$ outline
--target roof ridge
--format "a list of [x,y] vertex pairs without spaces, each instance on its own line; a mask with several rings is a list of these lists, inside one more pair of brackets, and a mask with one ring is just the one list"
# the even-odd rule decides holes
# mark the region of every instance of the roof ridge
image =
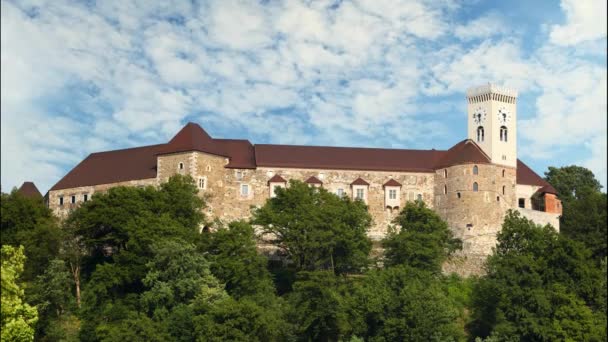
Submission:
[[317,148],[325,148],[348,149],[354,149],[375,150],[379,150],[402,151],[411,151],[432,152],[444,152],[448,150],[426,149],[417,149],[395,148],[371,147],[360,147],[338,146],[314,145],[301,145],[279,144],[253,144],[254,147],[261,146],[261,147],[266,146],[294,147]]
[[162,144],[144,145],[145,146],[132,147],[121,149],[111,150],[95,152],[90,153],[89,156],[99,154],[108,153],[112,153],[116,152],[132,150],[146,148],[152,147],[156,147],[166,145],[166,143],[160,143]]

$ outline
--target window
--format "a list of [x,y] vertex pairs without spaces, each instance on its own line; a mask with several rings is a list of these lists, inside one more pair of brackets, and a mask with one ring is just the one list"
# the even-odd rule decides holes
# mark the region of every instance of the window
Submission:
[[64,202],[63,196],[62,196],[60,197],[59,198],[59,205],[62,206],[63,206]]
[[478,167],[476,164],[473,168],[473,173],[474,175],[478,175]]
[[477,129],[477,142],[483,142],[484,140],[484,134],[485,136],[484,128],[481,126],[480,125]]
[[360,189],[356,189],[356,194],[355,198],[358,199],[363,200],[364,198],[364,189],[358,188]]
[[448,174],[447,169],[445,169],[444,172],[444,178],[447,178]]
[[422,194],[418,194],[417,197],[417,201],[422,201]]
[[236,179],[240,181],[241,180],[243,179],[243,172],[241,171],[236,171]]
[[471,230],[471,229],[473,226],[474,225],[470,223],[466,225],[467,229],[467,230]]
[[83,197],[83,201],[86,202],[88,201],[88,194],[84,194]]
[[473,191],[476,192],[478,191],[478,184],[479,183],[475,182],[473,184]]
[[185,169],[184,168],[184,165],[181,161],[178,165],[178,169],[181,170]]
[[506,186],[503,186],[502,189],[502,194],[505,195],[506,193]]
[[396,199],[397,197],[397,190],[395,189],[390,189],[389,192],[389,199]]
[[498,202],[500,201],[500,197],[498,195],[496,198],[497,203]]
[[502,141],[507,142],[508,140],[507,131],[507,127],[505,126],[501,126],[500,129],[500,141]]
[[338,195],[340,197],[344,196],[344,189],[342,188],[338,188],[336,191],[336,195]]
[[502,172],[502,176],[504,179],[505,175],[505,171],[503,168]]
[[209,165],[206,166],[206,171],[211,171],[211,166]]
[[275,197],[277,193],[277,189],[281,187],[280,185],[276,184],[275,183],[272,187],[272,196],[270,197]]
[[457,192],[457,198],[461,199],[459,198],[461,198],[461,193],[459,192]]
[[518,202],[518,206],[521,208],[525,208],[525,198],[519,198]]
[[76,197],[77,196],[73,195],[71,197],[71,202],[72,204],[76,203]]
[[444,185],[444,194],[447,194],[447,185]]
[[241,196],[243,197],[247,197],[249,194],[249,186],[246,184],[241,184]]
[[206,189],[206,178],[202,177],[203,178],[199,178],[198,185],[199,189]]

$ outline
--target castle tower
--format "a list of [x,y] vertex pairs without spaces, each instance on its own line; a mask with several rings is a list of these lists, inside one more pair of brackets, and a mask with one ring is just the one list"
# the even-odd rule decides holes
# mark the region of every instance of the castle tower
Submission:
[[516,125],[517,117],[517,109],[516,105],[517,95],[517,91],[488,83],[487,85],[471,88],[467,90],[468,134],[468,138],[476,142],[481,148],[490,158],[493,164],[503,165],[512,167],[516,167],[517,163]]

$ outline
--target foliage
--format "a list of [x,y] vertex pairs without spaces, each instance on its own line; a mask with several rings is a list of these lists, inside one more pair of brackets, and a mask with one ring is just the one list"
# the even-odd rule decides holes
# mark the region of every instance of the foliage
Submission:
[[443,261],[452,253],[462,247],[462,242],[454,237],[446,222],[441,219],[432,209],[427,208],[423,201],[407,202],[403,209],[393,221],[399,228],[391,227],[383,243],[385,250],[385,266],[406,265],[424,270],[439,272]]
[[590,253],[581,245],[559,234],[550,226],[539,226],[520,216],[518,212],[511,211],[507,215],[502,230],[497,236],[498,244],[494,253],[488,260],[488,275],[480,280],[473,293],[473,321],[470,329],[478,336],[493,336],[501,339],[507,336],[518,336],[522,339],[532,341],[559,340],[599,340],[606,335],[605,324],[605,315],[593,310],[602,306],[602,295],[597,287],[601,280],[602,275],[590,260]]
[[309,341],[337,341],[349,335],[353,328],[350,324],[346,301],[341,293],[345,284],[343,277],[335,276],[332,272],[324,271],[315,271],[311,272],[299,272],[297,281],[293,284],[293,291],[288,298],[292,310],[290,314],[291,320],[296,326],[296,333],[300,340]]
[[563,213],[560,220],[560,232],[569,237],[586,245],[592,252],[598,262],[608,255],[608,247],[607,194],[601,192],[601,185],[590,170],[577,166],[568,166],[559,168],[549,167],[549,171],[545,173],[546,180],[555,187],[562,202]]
[[23,271],[25,259],[22,247],[17,248],[4,244],[1,248],[1,321],[1,341],[33,341],[34,337],[34,327],[38,318],[36,308],[31,306],[24,302],[24,292],[17,280]]
[[49,261],[57,257],[62,237],[57,221],[50,210],[44,204],[42,199],[28,198],[14,190],[9,194],[1,193],[1,245],[25,246],[26,260],[22,277],[27,281],[34,281],[36,276],[43,273],[47,266]]
[[372,271],[352,293],[354,310],[359,312],[360,318],[355,330],[356,336],[361,336],[370,341],[454,341],[462,338],[463,334],[456,321],[461,314],[456,308],[448,294],[440,276],[435,275],[429,272],[406,266],[397,266],[386,269]]
[[270,297],[274,295],[274,290],[270,274],[267,268],[267,258],[258,254],[254,230],[250,224],[242,221],[231,222],[227,227],[221,227],[212,234],[207,234],[209,241],[206,249],[210,260],[212,273],[225,284],[226,291],[236,299],[246,296]]
[[367,266],[369,253],[371,249],[371,242],[366,234],[371,224],[371,218],[363,201],[353,201],[346,197],[339,197],[322,188],[312,187],[302,182],[291,180],[287,189],[277,189],[276,197],[269,199],[264,206],[254,211],[252,223],[263,226],[264,232],[276,237],[276,243],[278,247],[286,251],[287,255],[293,260],[298,270],[308,270],[331,269],[336,273],[358,272]]

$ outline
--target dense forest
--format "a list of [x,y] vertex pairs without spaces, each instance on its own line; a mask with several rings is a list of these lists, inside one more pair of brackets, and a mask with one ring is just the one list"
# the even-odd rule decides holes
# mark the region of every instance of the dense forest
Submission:
[[[376,257],[366,233],[372,223],[365,204],[293,181],[259,208],[252,208],[251,221],[226,222],[210,221],[204,214],[205,203],[190,178],[177,176],[157,188],[118,187],[98,194],[72,211],[67,219],[60,222],[40,200],[27,198],[14,191],[1,197],[2,341],[454,341],[606,341],[607,278],[607,230],[606,195],[590,170],[575,166],[549,169],[545,178],[557,189],[564,206],[560,234],[550,226],[539,226],[511,211],[506,217],[494,251],[487,261],[485,276],[465,278],[441,273],[441,264],[463,245],[452,235],[446,223],[421,202],[409,202],[397,216],[382,244],[385,253]],[[270,260],[258,252],[257,243],[261,233],[281,254],[284,260]],[[199,230],[204,225],[212,227],[211,232]]]

